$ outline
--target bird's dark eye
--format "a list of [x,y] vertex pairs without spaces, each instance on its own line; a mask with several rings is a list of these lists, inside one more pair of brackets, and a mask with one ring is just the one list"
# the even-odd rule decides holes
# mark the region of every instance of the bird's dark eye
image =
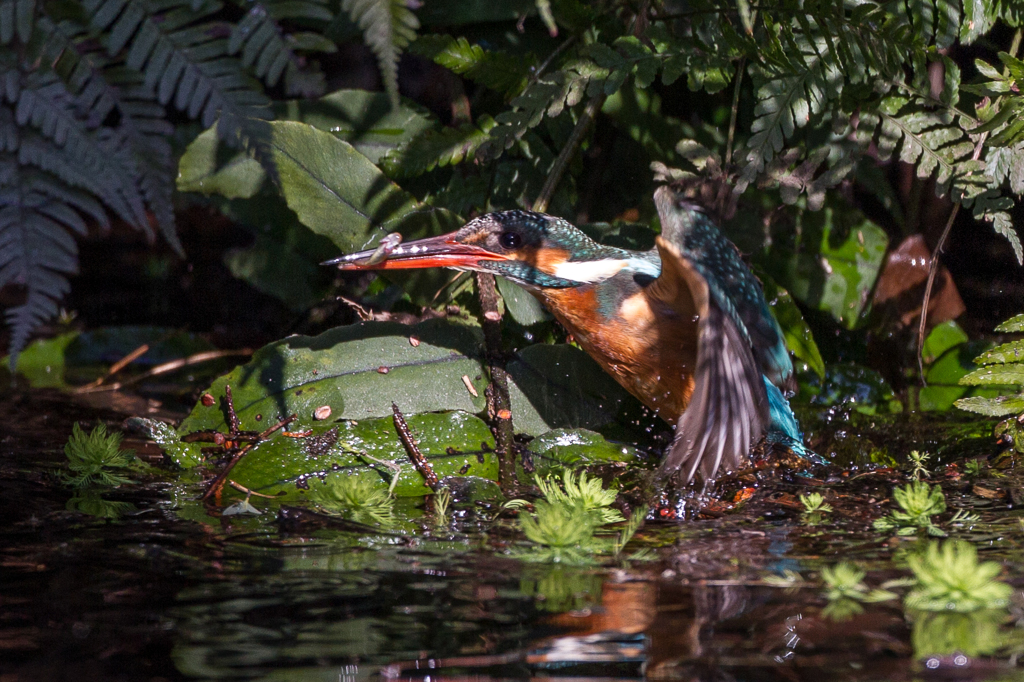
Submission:
[[503,248],[510,249],[514,249],[519,248],[522,244],[522,236],[515,232],[503,232],[499,238],[499,242]]

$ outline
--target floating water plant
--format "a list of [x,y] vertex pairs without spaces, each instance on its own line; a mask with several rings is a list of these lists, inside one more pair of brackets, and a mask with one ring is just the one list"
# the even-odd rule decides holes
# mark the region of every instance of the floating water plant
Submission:
[[804,514],[818,514],[833,512],[832,506],[825,502],[824,496],[819,493],[810,493],[806,495],[800,495],[799,498],[804,507]]
[[909,453],[909,462],[911,469],[910,477],[915,481],[919,481],[930,476],[930,472],[925,465],[931,458],[930,454],[921,452],[914,450]]
[[945,511],[946,507],[945,497],[938,485],[930,486],[926,483],[918,481],[895,489],[893,495],[900,509],[875,521],[874,526],[876,530],[887,531],[897,530],[897,535],[911,535],[923,529],[933,536],[945,536],[945,533],[932,522],[932,517]]
[[600,479],[589,478],[584,470],[576,474],[569,470],[563,470],[561,487],[554,477],[543,478],[537,477],[536,482],[546,500],[552,503],[564,503],[570,505],[581,504],[586,511],[595,515],[599,525],[622,522],[626,520],[618,510],[610,508],[617,496],[616,491],[603,489]]
[[978,477],[981,473],[983,469],[983,466],[980,460],[976,459],[969,459],[964,464],[964,474],[970,477]]
[[1004,608],[1013,592],[1010,586],[995,579],[1003,568],[996,562],[979,562],[975,547],[964,541],[957,540],[942,543],[932,542],[920,553],[910,555],[907,561],[917,580],[916,587],[905,597],[905,605],[909,608],[930,611],[974,612],[983,609]]
[[544,548],[521,557],[537,560],[581,564],[593,562],[592,555],[606,549],[607,542],[595,538],[595,531],[600,524],[594,512],[586,508],[580,499],[571,503],[565,500],[552,501],[540,500],[534,504],[535,515],[522,514],[519,518],[519,527],[530,541]]
[[95,485],[111,487],[134,482],[116,471],[130,466],[136,458],[133,452],[120,449],[123,434],[117,433],[108,434],[104,425],[100,424],[87,435],[76,421],[71,435],[64,449],[68,462],[68,473],[61,473],[60,477],[63,482],[74,488],[83,488]]
[[442,527],[448,525],[450,520],[449,509],[452,499],[451,491],[446,487],[442,487],[433,495],[431,503],[431,515],[435,526]]
[[865,571],[850,562],[843,561],[831,567],[825,567],[821,572],[821,577],[826,587],[825,595],[830,601],[843,598],[852,599],[863,602],[875,602],[891,600],[897,597],[895,593],[880,589],[871,589],[863,582],[866,575]]
[[382,525],[390,525],[394,520],[394,498],[375,481],[363,476],[335,476],[327,479],[323,485],[312,488],[311,493],[312,500],[326,513],[340,515],[354,521],[376,523]]

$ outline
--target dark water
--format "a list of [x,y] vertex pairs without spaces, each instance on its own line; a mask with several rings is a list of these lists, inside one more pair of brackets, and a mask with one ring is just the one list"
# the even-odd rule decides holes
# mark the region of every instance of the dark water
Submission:
[[[898,601],[862,605],[841,619],[831,615],[815,571],[844,558],[868,568],[871,584],[908,575],[892,543],[913,545],[923,540],[898,540],[870,531],[858,509],[877,507],[886,487],[872,484],[844,489],[851,501],[827,527],[807,524],[787,508],[787,490],[777,490],[750,508],[696,521],[649,524],[635,544],[645,555],[593,568],[524,562],[506,555],[512,533],[479,533],[473,523],[421,534],[389,535],[279,526],[273,519],[181,518],[196,493],[168,476],[155,476],[110,497],[132,502],[137,508],[117,521],[100,520],[64,509],[70,495],[51,477],[74,420],[120,422],[122,413],[80,407],[56,393],[32,392],[0,398],[0,644],[0,680],[326,680],[350,682],[366,679],[477,680],[521,678],[739,680],[803,680],[1024,679],[1015,664],[1024,644],[1015,623],[1024,613],[1017,604],[995,617],[905,614]],[[1005,581],[1024,586],[1021,558],[1024,539],[1017,513],[1010,503],[978,507],[983,520],[968,531],[986,558],[1003,562]],[[933,654],[943,636],[957,645],[946,654]],[[126,443],[150,459],[157,453],[140,442]]]

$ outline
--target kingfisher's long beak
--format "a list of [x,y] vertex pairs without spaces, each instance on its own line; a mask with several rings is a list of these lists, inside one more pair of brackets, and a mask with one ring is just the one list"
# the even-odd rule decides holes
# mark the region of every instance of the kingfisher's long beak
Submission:
[[362,251],[342,256],[322,263],[322,265],[335,265],[339,270],[352,271],[409,269],[443,267],[471,270],[479,270],[481,261],[497,261],[508,260],[507,256],[497,254],[480,247],[455,241],[454,232],[444,235],[427,238],[403,244],[397,238],[389,241],[389,234],[376,249]]

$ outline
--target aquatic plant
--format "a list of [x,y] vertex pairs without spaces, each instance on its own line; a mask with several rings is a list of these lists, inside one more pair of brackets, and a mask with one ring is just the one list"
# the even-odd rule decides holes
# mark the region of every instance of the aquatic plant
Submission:
[[909,463],[911,467],[910,477],[915,481],[920,481],[922,477],[926,478],[930,476],[930,472],[925,465],[931,458],[930,454],[914,450],[909,453]]
[[136,510],[132,503],[125,501],[113,501],[104,499],[95,489],[81,492],[66,503],[66,510],[75,511],[99,518],[108,519],[117,519],[125,513]]
[[325,513],[340,515],[354,521],[376,523],[382,525],[390,525],[394,520],[394,499],[374,481],[368,478],[359,476],[334,476],[325,481],[323,485],[311,489],[311,498]]
[[571,506],[579,502],[588,513],[596,515],[598,524],[602,525],[625,521],[623,515],[617,510],[610,508],[617,496],[616,490],[604,490],[600,479],[588,477],[586,471],[581,471],[577,474],[567,469],[561,473],[561,488],[555,477],[536,477],[536,482],[546,500],[552,503],[564,503]]
[[871,589],[863,581],[867,573],[853,563],[843,561],[833,566],[822,568],[821,577],[826,587],[825,596],[830,600],[846,598],[864,602],[875,602],[891,600],[897,597],[895,593],[881,589]]
[[938,485],[930,486],[926,483],[918,481],[895,489],[892,494],[900,508],[874,522],[874,529],[884,531],[897,530],[897,535],[911,535],[923,529],[933,536],[945,536],[945,533],[932,522],[932,517],[945,511],[946,507],[944,495]]
[[923,552],[909,555],[907,561],[917,580],[916,587],[905,597],[905,605],[910,608],[928,611],[945,611],[966,612],[1005,607],[1012,592],[1010,586],[995,579],[1002,567],[996,562],[978,562],[976,547],[964,541],[957,540],[942,543],[930,542]]
[[957,654],[972,657],[992,655],[1019,638],[1002,631],[1001,626],[1007,615],[1003,609],[984,609],[969,613],[914,611],[909,614],[913,620],[911,640],[915,656],[918,660],[934,656],[947,656]]
[[964,474],[970,477],[977,477],[982,473],[983,466],[980,460],[976,459],[969,459],[964,464]]
[[100,424],[87,435],[77,421],[73,427],[72,433],[64,449],[68,462],[69,473],[61,472],[59,476],[63,482],[75,488],[82,488],[95,485],[112,487],[134,482],[113,470],[128,468],[135,459],[134,452],[120,449],[123,434],[117,433],[108,434],[105,425]]
[[799,498],[804,507],[804,514],[813,514],[828,513],[833,511],[832,505],[825,503],[823,495],[819,493],[810,493],[806,495],[800,495]]
[[620,532],[615,542],[614,550],[614,554],[619,555],[632,538],[643,523],[649,510],[647,506],[641,506],[633,511],[626,525]]
[[442,487],[433,495],[431,503],[431,515],[436,526],[443,526],[447,525],[450,519],[449,514],[449,508],[452,501],[452,496],[450,490],[446,487]]
[[582,500],[569,501],[560,499],[556,501],[540,500],[534,504],[535,515],[523,514],[519,516],[519,528],[530,541],[543,547],[543,551],[535,551],[528,554],[519,554],[523,558],[530,558],[536,560],[580,564],[593,562],[592,554],[606,549],[607,542],[595,538],[595,531],[600,524],[597,515],[586,508]]

